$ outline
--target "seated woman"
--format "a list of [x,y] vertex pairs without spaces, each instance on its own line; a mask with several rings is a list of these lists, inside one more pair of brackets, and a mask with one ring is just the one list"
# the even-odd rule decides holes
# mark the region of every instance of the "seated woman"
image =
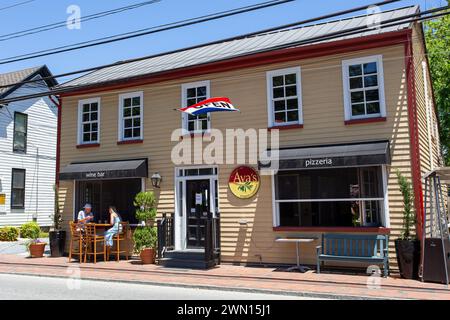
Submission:
[[110,224],[113,225],[112,228],[108,229],[104,234],[105,238],[105,243],[107,247],[108,253],[109,255],[109,251],[113,245],[113,237],[117,234],[121,232],[122,232],[122,225],[119,223],[123,221],[122,220],[115,207],[110,205],[109,209],[110,219]]

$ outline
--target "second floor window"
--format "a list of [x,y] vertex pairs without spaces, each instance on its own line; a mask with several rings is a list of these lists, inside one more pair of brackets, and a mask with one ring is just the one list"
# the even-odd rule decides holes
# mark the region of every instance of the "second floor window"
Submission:
[[14,118],[14,124],[13,147],[13,151],[15,152],[26,153],[27,141],[27,133],[28,119],[28,115],[22,113],[16,112],[15,111]]
[[301,75],[300,67],[271,71],[267,73],[268,104],[269,120],[269,127],[277,126],[301,124],[303,123],[302,111],[301,88]]
[[[203,81],[195,83],[185,84],[182,87],[182,107],[185,107],[193,105],[210,98],[210,85],[209,81]],[[211,128],[211,124],[210,113],[206,114],[195,116],[183,113],[182,115],[183,129],[193,133],[205,132]]]
[[143,139],[143,96],[142,92],[133,93],[120,95],[120,102],[119,137],[119,141],[134,140],[139,140]]
[[86,144],[99,143],[100,109],[100,99],[95,99],[81,100],[79,103],[79,131],[78,144]]
[[384,96],[384,86],[382,56],[367,57],[343,61],[344,96],[345,110],[345,120],[350,120],[375,117],[385,117],[386,115]]

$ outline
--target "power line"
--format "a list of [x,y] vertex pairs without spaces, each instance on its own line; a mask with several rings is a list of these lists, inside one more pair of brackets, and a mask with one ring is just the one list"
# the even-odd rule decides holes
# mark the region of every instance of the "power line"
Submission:
[[[265,29],[237,36],[214,41],[208,43],[175,50],[163,53],[164,54],[170,54],[192,49],[194,49],[206,46],[229,41],[236,40],[284,29],[322,20],[339,16],[363,10],[373,6],[380,6],[400,1],[402,0],[390,0],[386,1],[382,1],[367,5],[344,10],[314,18],[299,21],[292,23],[279,26],[273,28]],[[109,64],[79,70],[43,78],[43,80],[48,80],[70,76],[82,73],[92,72],[97,70],[121,65],[133,62],[137,62],[161,55],[160,53],[159,54],[147,56],[116,62]],[[13,84],[0,86],[2,88],[10,87],[12,85],[30,83],[35,82],[40,80],[31,80]],[[176,22],[174,24],[182,22],[187,20]]]
[[[450,14],[450,12],[447,11],[427,16],[421,17],[421,15],[425,15],[434,12],[447,10],[449,6],[446,7],[433,9],[420,13],[420,12],[400,18],[396,18],[383,21],[379,26],[372,27],[364,26],[343,30],[330,35],[320,36],[296,42],[278,46],[273,48],[259,50],[256,52],[252,52],[247,54],[243,54],[238,56],[252,55],[258,53],[302,45],[313,43],[319,41],[331,40],[345,36],[378,29],[391,27],[402,24],[422,21],[431,19]],[[92,83],[87,85],[73,86],[55,89],[44,94],[35,94],[0,100],[0,103],[6,103],[40,97],[50,95],[48,94],[55,95],[71,91],[73,89],[83,89],[92,87]],[[401,19],[410,18],[407,20],[401,20]]]
[[[62,21],[54,23],[45,25],[24,30],[2,35],[0,35],[0,42],[5,41],[12,39],[26,36],[60,28],[67,26],[67,21]],[[151,1],[147,1],[126,6],[93,14],[84,16],[80,18],[77,22],[84,22],[104,17],[143,7],[152,4],[157,3],[163,0],[153,0]]]
[[95,46],[121,41],[169,30],[183,27],[223,18],[249,12],[266,8],[294,1],[296,0],[272,0],[260,4],[243,7],[208,15],[182,21],[135,31],[88,41],[78,43],[39,51],[27,54],[0,59],[0,64],[6,64],[55,54],[72,51]]
[[3,7],[0,8],[0,11],[5,11],[5,10],[13,8],[19,6],[27,4],[33,2],[37,1],[35,0],[27,0],[29,1],[24,1],[14,4]]

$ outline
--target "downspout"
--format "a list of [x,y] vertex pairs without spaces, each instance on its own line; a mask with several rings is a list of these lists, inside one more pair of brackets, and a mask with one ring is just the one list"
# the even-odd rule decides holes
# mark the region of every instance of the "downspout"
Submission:
[[424,93],[426,112],[427,125],[427,129],[429,156],[429,162],[430,170],[431,172],[434,168],[434,157],[432,145],[432,125],[431,116],[432,118],[430,103],[429,99],[428,84],[427,70],[427,66],[425,61],[422,61],[422,69],[424,85]]
[[61,131],[61,124],[62,104],[62,99],[60,98],[55,101],[52,96],[49,96],[50,100],[57,106],[58,115],[57,113],[57,135],[56,156],[56,168],[55,183],[57,188],[59,186],[59,182],[60,162],[60,151]]

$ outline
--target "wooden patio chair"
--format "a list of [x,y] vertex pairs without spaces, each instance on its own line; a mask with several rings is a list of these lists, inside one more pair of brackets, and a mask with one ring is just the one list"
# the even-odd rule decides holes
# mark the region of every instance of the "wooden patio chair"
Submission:
[[[129,256],[129,249],[130,227],[128,222],[120,222],[121,227],[122,231],[115,235],[114,234],[113,241],[114,241],[116,245],[115,250],[110,251],[110,253],[115,254],[116,254],[116,261],[119,262],[120,260],[120,255],[121,253],[125,253],[126,260],[128,260]],[[124,248],[125,249],[121,250],[120,242],[123,241],[124,247]],[[109,254],[108,257],[109,259]]]
[[[85,233],[84,235],[86,246],[84,260],[85,264],[88,256],[93,256],[94,263],[98,262],[97,261],[97,255],[103,254],[104,260],[106,262],[106,250],[105,237],[102,235],[97,235],[96,228],[95,224],[85,224],[84,229]],[[103,249],[97,252],[97,247],[98,243],[103,243]]]
[[81,230],[81,228],[79,224],[73,221],[69,222],[70,228],[70,233],[71,235],[69,253],[69,261],[70,263],[72,259],[72,255],[78,255],[79,257],[79,262],[82,263],[83,261],[83,236]]

